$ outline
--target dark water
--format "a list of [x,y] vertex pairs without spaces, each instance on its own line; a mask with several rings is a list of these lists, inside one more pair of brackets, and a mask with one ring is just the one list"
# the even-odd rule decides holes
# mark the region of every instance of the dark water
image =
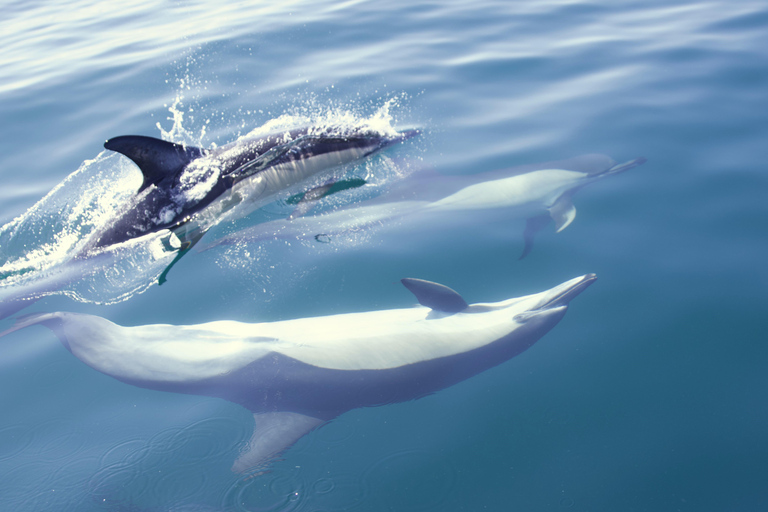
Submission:
[[[355,243],[331,247],[280,241],[237,248],[218,248],[185,256],[159,288],[144,267],[129,265],[66,289],[71,296],[50,295],[22,311],[77,311],[99,315],[124,325],[159,323],[189,324],[220,319],[259,321],[408,306],[414,300],[396,281],[408,275],[446,283],[471,302],[492,301],[542,290],[575,276],[594,271],[599,281],[574,302],[565,319],[527,353],[454,387],[411,403],[351,411],[299,441],[267,475],[245,481],[228,469],[251,431],[250,413],[226,401],[133,389],[78,362],[45,328],[29,328],[0,340],[0,502],[4,510],[393,510],[756,511],[768,508],[768,350],[766,343],[768,192],[768,10],[762,2],[294,2],[281,4],[129,2],[120,5],[85,2],[10,2],[0,22],[0,215],[3,264],[29,255],[29,268],[44,274],[111,202],[136,187],[137,173],[119,158],[100,154],[105,138],[142,133],[205,146],[225,143],[279,117],[373,119],[426,129],[422,138],[405,151],[371,161],[372,172],[429,167],[446,174],[470,174],[599,152],[622,161],[645,155],[649,163],[586,188],[574,198],[579,215],[565,231],[541,233],[531,254],[521,262],[523,221],[491,212],[474,226],[443,226],[421,239],[381,245],[372,233]],[[80,168],[42,208],[36,202]],[[20,215],[30,227],[21,235],[10,233]]]

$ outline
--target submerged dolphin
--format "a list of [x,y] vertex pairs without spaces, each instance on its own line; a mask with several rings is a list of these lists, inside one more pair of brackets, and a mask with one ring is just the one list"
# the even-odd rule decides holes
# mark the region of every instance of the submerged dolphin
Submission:
[[333,241],[334,235],[355,232],[366,228],[383,226],[450,229],[467,220],[467,215],[473,212],[490,213],[495,217],[527,219],[524,235],[525,246],[520,259],[524,258],[531,250],[535,234],[553,219],[558,233],[574,220],[576,213],[572,200],[574,194],[586,185],[635,167],[644,163],[646,158],[639,158],[620,164],[606,156],[594,154],[563,160],[471,175],[455,176],[440,175],[433,171],[416,172],[395,185],[393,189],[376,199],[310,217],[271,221],[228,235],[210,246],[274,238],[303,238],[312,237],[321,242]]
[[121,136],[105,141],[105,148],[125,155],[137,165],[143,174],[143,182],[136,196],[118,215],[117,219],[92,238],[89,248],[97,248],[111,245],[165,229],[171,230],[178,238],[178,245],[184,250],[195,244],[205,232],[225,216],[243,216],[275,199],[277,193],[295,194],[307,188],[309,179],[335,168],[368,156],[380,150],[418,134],[415,129],[389,135],[368,130],[338,130],[306,127],[264,136],[248,138],[211,150],[181,145],[145,136]]
[[414,293],[421,307],[355,313],[254,324],[224,321],[187,326],[157,325],[123,327],[97,316],[68,313],[46,313],[27,316],[4,334],[36,323],[52,328],[66,348],[91,367],[124,382],[149,389],[217,397],[239,404],[254,412],[255,428],[251,439],[232,468],[237,472],[257,470],[308,432],[350,409],[400,402],[419,398],[467,379],[522,353],[559,322],[571,301],[596,279],[593,273],[570,280],[540,293],[497,302],[468,305],[456,292],[440,284],[416,279],[403,279],[403,284]]

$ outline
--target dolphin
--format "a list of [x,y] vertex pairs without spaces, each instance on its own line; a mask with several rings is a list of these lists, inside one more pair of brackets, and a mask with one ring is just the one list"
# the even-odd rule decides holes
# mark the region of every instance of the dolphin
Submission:
[[[291,218],[300,217],[316,199],[365,184],[362,179],[341,179],[339,168],[417,135],[420,130],[376,131],[368,128],[329,126],[310,126],[259,136],[247,137],[216,149],[209,150],[176,144],[145,136],[122,136],[107,140],[105,147],[128,157],[140,168],[143,180],[135,196],[117,208],[112,220],[90,233],[54,266],[38,273],[33,266],[19,268],[15,261],[7,270],[0,264],[0,320],[32,304],[43,296],[56,293],[88,276],[118,271],[121,264],[134,265],[141,271],[130,274],[137,278],[128,284],[133,291],[146,288],[151,280],[163,283],[168,272],[211,227],[224,220],[242,217],[283,194],[296,208]],[[122,289],[99,301],[121,300],[131,295]],[[27,257],[21,256],[18,261],[24,263]]]
[[330,242],[336,236],[371,228],[415,228],[419,230],[453,230],[459,225],[466,222],[470,214],[477,213],[499,217],[526,219],[522,259],[530,253],[536,233],[553,220],[558,233],[572,223],[576,216],[573,195],[585,186],[643,164],[647,160],[641,157],[620,164],[605,155],[591,154],[570,159],[523,166],[470,175],[446,176],[431,170],[418,171],[403,179],[382,195],[374,199],[312,216],[274,220],[233,233],[209,245],[206,249],[225,244],[237,244],[276,238],[293,239],[313,238],[320,242]]
[[254,137],[248,137],[212,150],[177,144],[150,137],[133,135],[116,137],[105,141],[104,147],[128,157],[140,168],[144,179],[134,198],[122,208],[114,221],[92,237],[87,249],[109,246],[165,229],[172,231],[178,239],[170,243],[184,250],[195,244],[208,229],[226,217],[235,218],[244,216],[273,200],[278,193],[295,194],[306,190],[311,179],[417,135],[419,130],[409,130],[387,134],[366,129],[337,129],[310,126]]
[[266,469],[271,461],[305,434],[351,409],[413,400],[449,387],[495,366],[525,351],[560,321],[572,300],[597,279],[594,273],[569,280],[544,292],[496,302],[469,305],[457,292],[441,284],[410,278],[401,280],[421,304],[410,308],[353,313],[261,323],[221,321],[186,326],[162,325],[120,326],[98,316],[62,312],[35,314],[19,319],[16,325],[1,335],[38,323],[52,329],[66,348],[88,366],[126,383],[142,388],[223,398],[252,411],[255,423],[253,435],[233,465],[234,472],[249,473]]

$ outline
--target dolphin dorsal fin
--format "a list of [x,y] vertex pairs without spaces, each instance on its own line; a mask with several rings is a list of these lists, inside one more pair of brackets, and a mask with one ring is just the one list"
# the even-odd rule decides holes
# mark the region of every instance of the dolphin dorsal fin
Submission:
[[412,278],[404,278],[401,281],[404,286],[415,295],[419,303],[434,310],[450,313],[456,313],[464,310],[469,307],[466,302],[457,292],[446,286],[433,282],[425,280]]
[[195,147],[185,146],[146,136],[120,136],[107,140],[104,144],[104,148],[120,153],[129,158],[139,167],[143,175],[144,179],[139,192],[153,184],[156,184],[168,176],[173,176],[193,160],[205,154],[205,150]]

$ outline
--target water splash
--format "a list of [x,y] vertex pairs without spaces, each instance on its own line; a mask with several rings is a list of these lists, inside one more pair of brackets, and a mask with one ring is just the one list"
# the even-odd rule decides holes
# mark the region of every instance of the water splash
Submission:
[[[0,301],[32,300],[55,293],[64,294],[82,302],[111,303],[121,301],[146,290],[153,284],[173,253],[159,234],[130,241],[96,255],[86,254],[89,239],[118,215],[122,206],[133,197],[141,182],[141,174],[129,160],[114,153],[103,152],[86,161],[42,199],[23,214],[0,228]],[[285,132],[301,127],[310,127],[309,134],[339,135],[367,133],[383,136],[396,136],[397,112],[402,111],[408,96],[402,94],[367,105],[342,104],[313,96],[290,108],[286,113],[267,120],[236,139]],[[177,80],[178,87],[173,102],[167,107],[170,126],[167,130],[158,122],[159,135],[165,140],[204,147],[209,125],[216,113],[201,121],[192,114],[197,112],[196,89],[204,85],[195,82],[188,70],[184,77]],[[352,166],[345,171],[371,185],[332,195],[318,202],[318,211],[335,208],[376,195],[377,187],[404,175],[404,170],[387,157],[381,156]],[[194,200],[212,180],[195,180],[185,193],[185,199]],[[258,111],[241,111],[240,127],[250,123]],[[200,169],[205,173],[215,176],[211,169]],[[281,209],[279,201],[269,207]],[[188,105],[186,96],[193,97]]]
[[16,284],[31,272],[45,270],[68,260],[81,249],[91,234],[111,219],[118,205],[127,200],[140,184],[141,176],[130,163],[112,154],[102,152],[94,158],[83,162],[81,166],[27,211],[0,228],[0,287]]
[[192,128],[185,127],[184,117],[187,112],[193,112],[194,106],[185,106],[185,91],[189,91],[193,88],[190,83],[191,79],[187,76],[178,79],[178,89],[173,102],[170,106],[166,105],[169,116],[166,120],[171,121],[172,125],[169,130],[165,130],[160,122],[155,123],[163,140],[179,143],[185,145],[193,145],[201,146],[206,137],[207,126],[210,120],[208,120],[196,131]]
[[244,137],[259,136],[303,126],[311,126],[310,134],[335,134],[342,135],[351,134],[368,133],[384,136],[395,136],[399,133],[396,128],[397,120],[395,113],[398,109],[404,108],[404,103],[409,97],[404,94],[387,99],[370,114],[366,114],[364,106],[349,104],[341,104],[331,101],[324,102],[316,97],[311,97],[302,105],[293,107],[289,112],[268,121],[247,133]]

